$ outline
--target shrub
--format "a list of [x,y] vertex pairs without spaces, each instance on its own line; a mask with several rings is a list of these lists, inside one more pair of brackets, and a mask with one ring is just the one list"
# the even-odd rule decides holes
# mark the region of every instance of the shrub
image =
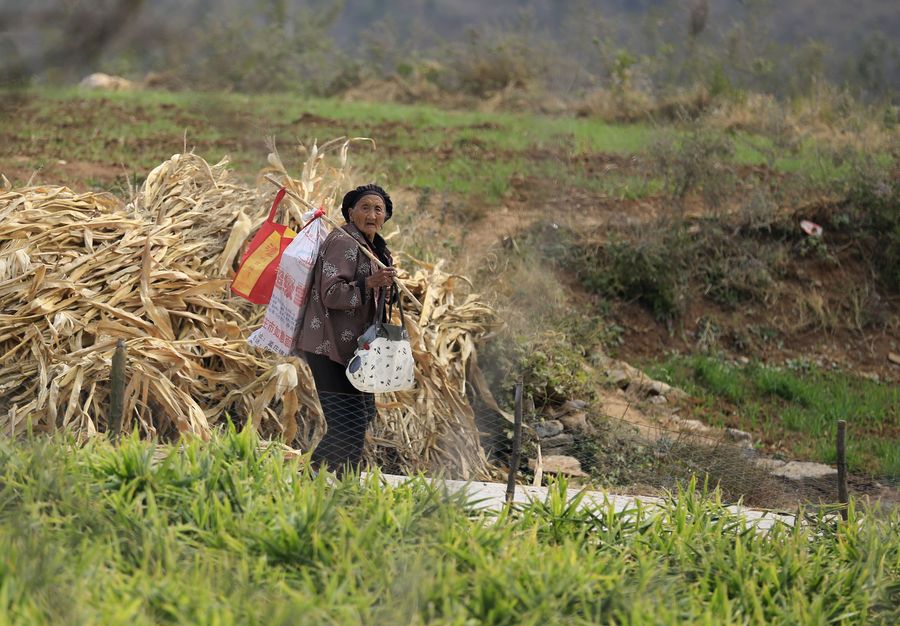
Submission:
[[584,366],[584,355],[561,333],[548,333],[532,346],[523,346],[518,365],[524,380],[526,394],[530,396],[538,408],[549,405],[558,405],[572,398],[585,399],[593,397],[593,390],[588,373]]
[[441,86],[450,92],[459,91],[478,97],[488,97],[505,88],[512,87],[523,89],[535,85],[540,77],[546,75],[546,58],[533,46],[533,42],[528,37],[508,34],[496,39],[474,30],[471,34],[468,45],[451,50],[448,69],[443,78]]
[[752,301],[766,302],[775,284],[775,278],[784,275],[786,251],[779,226],[772,218],[749,223],[746,216],[738,216],[738,220],[729,222],[719,219],[695,219],[673,222],[665,217],[651,225],[611,233],[609,241],[602,243],[575,243],[570,246],[566,264],[586,289],[606,297],[633,300],[642,304],[661,321],[679,318],[685,310],[691,287],[695,288],[711,301],[729,307]]
[[706,129],[697,123],[685,137],[665,133],[654,146],[651,153],[659,172],[664,176],[666,194],[672,199],[676,200],[679,207],[684,198],[693,191],[700,191],[707,205],[714,209],[720,206],[728,194],[734,187],[733,177],[726,165],[734,156],[734,144],[728,137],[720,132]]
[[843,187],[847,204],[856,227],[870,242],[872,260],[886,286],[894,292],[900,292],[900,180],[891,170],[893,160],[890,165],[882,164],[869,155],[850,159],[847,176],[839,182]]
[[713,223],[694,239],[695,248],[692,256],[697,260],[691,265],[698,268],[706,296],[716,303],[732,307],[748,301],[763,301],[774,283],[773,273],[779,270],[779,256],[773,253],[778,244],[768,245],[750,237],[738,237],[727,231],[723,224]]
[[568,263],[586,289],[605,296],[639,300],[659,319],[674,319],[682,313],[686,278],[684,267],[686,246],[683,231],[664,231],[655,229],[634,242],[617,238],[598,247],[575,248]]

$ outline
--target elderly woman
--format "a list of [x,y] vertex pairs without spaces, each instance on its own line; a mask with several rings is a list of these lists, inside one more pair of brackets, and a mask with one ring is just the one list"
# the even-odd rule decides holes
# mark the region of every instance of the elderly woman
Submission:
[[[324,464],[341,473],[347,468],[358,468],[361,461],[366,428],[375,415],[374,395],[356,390],[346,377],[345,368],[354,354],[358,338],[374,321],[377,300],[383,289],[390,289],[397,271],[392,267],[392,256],[379,232],[392,214],[392,202],[389,195],[379,186],[370,184],[358,187],[344,195],[341,207],[346,224],[342,228],[333,230],[324,241],[314,268],[304,318],[295,342],[295,353],[304,356],[311,370],[327,425],[327,431],[313,453],[313,466],[318,467]],[[367,248],[387,267],[380,269],[360,250],[360,246]]]

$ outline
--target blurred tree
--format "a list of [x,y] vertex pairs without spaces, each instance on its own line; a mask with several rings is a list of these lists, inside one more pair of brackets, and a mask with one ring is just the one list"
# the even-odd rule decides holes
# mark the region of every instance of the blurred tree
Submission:
[[690,33],[691,37],[696,38],[706,27],[709,10],[709,5],[708,0],[692,0],[690,11]]
[[816,41],[809,41],[806,45],[799,47],[793,57],[792,62],[796,70],[793,74],[790,82],[793,95],[808,95],[812,93],[817,84],[821,83],[825,77],[825,60],[829,50],[823,43]]
[[65,73],[75,70],[82,71],[94,64],[122,27],[138,13],[144,4],[144,0],[109,0],[98,2],[71,0],[70,2],[50,4],[35,2],[15,12],[5,14],[0,27],[0,31],[9,31],[31,24],[43,24],[63,27],[63,36],[55,36],[49,29],[41,31],[46,38],[46,44],[18,57],[9,57],[0,62],[0,81],[8,83],[18,83],[29,79],[34,72],[46,68],[55,68]]
[[892,59],[896,68],[898,53],[898,48],[895,40],[889,42],[882,32],[875,32],[871,37],[867,39],[856,62],[856,70],[858,83],[862,91],[876,98],[887,95],[891,90],[888,74]]

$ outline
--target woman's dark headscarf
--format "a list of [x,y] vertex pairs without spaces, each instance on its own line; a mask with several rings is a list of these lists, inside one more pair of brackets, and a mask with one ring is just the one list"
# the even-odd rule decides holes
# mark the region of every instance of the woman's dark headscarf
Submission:
[[342,201],[341,208],[344,219],[349,222],[349,211],[364,195],[377,195],[381,197],[385,204],[385,221],[389,220],[392,215],[392,202],[390,196],[380,186],[373,184],[366,184],[358,187],[346,193]]

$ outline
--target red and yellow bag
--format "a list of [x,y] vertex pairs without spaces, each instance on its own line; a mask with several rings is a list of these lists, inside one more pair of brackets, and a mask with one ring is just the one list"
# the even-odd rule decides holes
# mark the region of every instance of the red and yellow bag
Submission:
[[286,192],[283,187],[276,195],[268,217],[254,237],[242,259],[231,285],[233,293],[255,304],[269,304],[273,291],[278,267],[282,254],[297,234],[294,231],[283,225],[274,222],[276,211]]

